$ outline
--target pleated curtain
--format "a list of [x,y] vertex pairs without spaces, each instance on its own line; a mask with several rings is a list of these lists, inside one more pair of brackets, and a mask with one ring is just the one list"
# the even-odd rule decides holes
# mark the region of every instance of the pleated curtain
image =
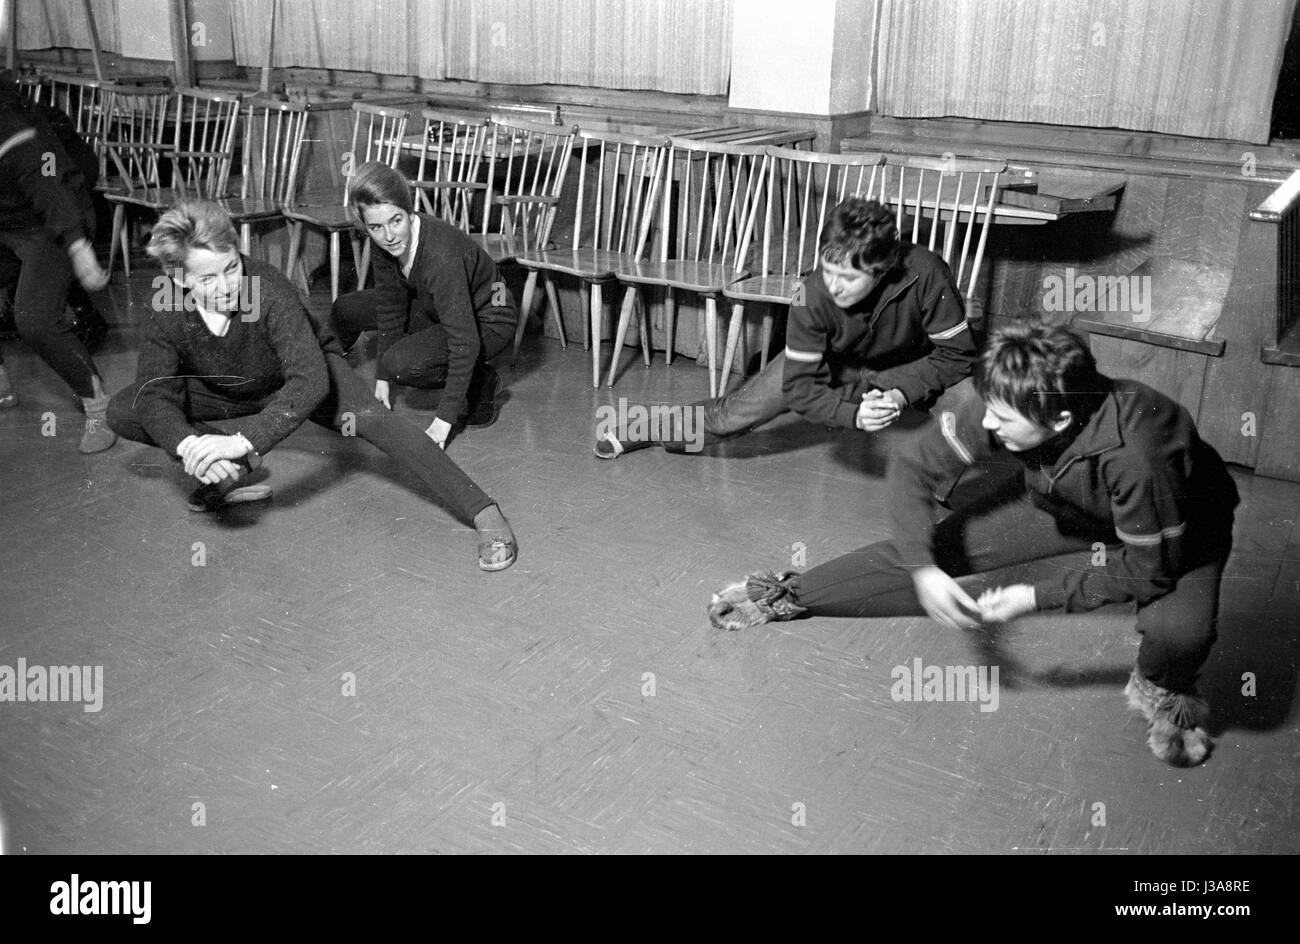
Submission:
[[[436,79],[444,78],[445,0],[273,0],[278,3],[273,66],[361,71]],[[272,0],[231,0],[236,63],[260,68],[264,64],[269,33]]]
[[[55,47],[90,49],[92,45],[82,0],[21,0],[17,3],[18,49],[45,49]],[[102,50],[120,53],[121,45],[117,11],[119,0],[91,0]]]
[[879,0],[874,110],[893,117],[954,117],[1124,129],[1266,143],[1279,67],[1294,13],[1294,0]]
[[727,94],[730,69],[732,0],[471,0],[447,0],[448,20],[447,72],[448,78],[512,84],[558,84],[712,95]]

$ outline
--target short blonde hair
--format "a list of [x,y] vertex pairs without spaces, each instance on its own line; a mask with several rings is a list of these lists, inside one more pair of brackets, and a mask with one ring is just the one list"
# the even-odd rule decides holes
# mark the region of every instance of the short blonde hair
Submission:
[[186,257],[191,250],[198,249],[214,252],[225,252],[237,247],[237,234],[229,214],[217,204],[207,200],[188,199],[180,201],[163,213],[155,224],[146,251],[149,256],[157,261],[165,272],[183,268]]

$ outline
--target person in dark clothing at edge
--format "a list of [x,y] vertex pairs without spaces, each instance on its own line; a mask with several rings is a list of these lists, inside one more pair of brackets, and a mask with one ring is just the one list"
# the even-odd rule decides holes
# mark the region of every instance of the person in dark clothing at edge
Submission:
[[[490,572],[508,568],[516,558],[515,537],[497,505],[415,423],[375,404],[364,381],[351,369],[329,327],[313,324],[298,294],[285,277],[270,264],[240,256],[231,218],[215,203],[189,199],[164,212],[154,226],[148,251],[163,269],[142,333],[137,381],[114,396],[108,411],[109,424],[124,438],[161,447],[201,484],[188,500],[191,511],[215,511],[227,505],[270,498],[270,488],[248,480],[261,465],[261,457],[308,419],[372,443],[417,477],[463,523],[475,527],[479,538],[479,568]],[[236,432],[229,434],[209,421],[242,419]]]
[[[93,231],[92,243],[108,233],[100,233],[99,223],[107,217],[105,200],[94,188],[100,177],[100,160],[93,147],[84,140],[68,114],[52,104],[31,102],[22,96],[13,71],[0,69],[0,94],[9,106],[16,106],[38,129],[39,133],[55,138],[72,161],[71,168],[61,175],[61,183],[75,198],[84,220]],[[82,285],[74,279],[70,282],[67,301],[72,311],[74,332],[92,355],[100,348],[109,330],[109,326]],[[11,292],[15,286],[12,281],[0,280],[0,288]]]
[[[1102,376],[1085,342],[1064,328],[1024,321],[995,331],[982,355],[974,398],[935,423],[892,460],[888,475],[893,539],[862,548],[801,574],[756,574],[713,595],[709,618],[718,628],[735,629],[802,616],[877,617],[925,614],[951,628],[972,629],[1047,610],[1088,611],[1108,603],[1135,601],[1140,647],[1126,691],[1130,705],[1148,720],[1148,746],[1157,757],[1179,767],[1203,762],[1214,744],[1205,729],[1209,704],[1196,692],[1195,680],[1215,641],[1220,580],[1231,549],[1237,490],[1217,452],[1203,441],[1184,407],[1139,382]],[[984,576],[968,590],[954,579],[1051,556],[1060,563],[1053,575],[1031,584],[995,586]],[[978,466],[1011,474],[986,476],[960,507],[935,524],[935,502],[951,498],[960,478]]]
[[359,224],[380,251],[374,254],[375,288],[339,296],[330,315],[344,350],[350,350],[363,330],[378,329],[375,397],[390,407],[390,384],[443,390],[434,419],[425,432],[442,448],[462,428],[490,426],[495,420],[500,377],[488,362],[512,342],[519,311],[492,257],[461,231],[435,216],[413,212],[412,187],[399,172],[378,161],[360,165],[349,185],[349,201]]
[[[94,213],[82,172],[43,119],[29,110],[12,83],[0,82],[0,285],[11,287],[15,326],[21,338],[70,386],[81,402],[86,420],[79,450],[87,454],[111,448],[116,438],[106,424],[105,412],[109,398],[90,354],[66,308],[73,277],[89,292],[104,288],[109,276],[98,263],[91,241],[94,231]],[[16,406],[18,398],[0,361],[0,409]]]
[[977,350],[956,283],[946,263],[929,249],[900,242],[894,213],[876,201],[854,197],[837,205],[829,216],[820,238],[818,275],[805,280],[805,303],[790,306],[785,350],[732,393],[692,405],[703,408],[703,433],[692,437],[674,410],[670,430],[652,430],[649,437],[599,426],[593,452],[606,460],[658,443],[675,452],[697,451],[731,436],[744,433],[790,410],[809,422],[875,433],[895,423],[904,408],[929,409],[945,390],[970,377]]

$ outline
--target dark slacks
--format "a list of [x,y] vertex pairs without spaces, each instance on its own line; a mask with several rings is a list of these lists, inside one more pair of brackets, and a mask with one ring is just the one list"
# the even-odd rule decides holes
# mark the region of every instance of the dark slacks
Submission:
[[11,286],[15,324],[20,337],[81,397],[92,397],[94,393],[92,379],[97,374],[91,356],[74,331],[74,320],[67,310],[68,293],[73,277],[71,262],[66,251],[43,229],[0,229],[0,285]]
[[[312,421],[339,431],[351,418],[355,423],[355,434],[385,452],[402,467],[420,478],[433,494],[460,522],[472,526],[474,517],[494,502],[413,422],[384,408],[372,395],[368,387],[339,354],[324,353],[331,383],[328,395],[311,417]],[[265,400],[236,400],[223,396],[195,378],[186,380],[186,414],[197,430],[223,435],[227,432],[207,421],[244,417],[261,411]],[[134,405],[140,381],[118,392],[111,400],[108,415],[109,426],[123,438],[156,446],[144,427]]]
[[[1120,546],[1114,534],[1064,533],[1055,518],[1023,496],[991,507],[976,507],[949,515],[935,527],[931,544],[937,566],[953,577],[981,574],[1005,566],[1050,558],[1064,571],[1082,572],[1094,567],[1094,542],[1104,543],[1108,554],[1119,553]],[[1230,518],[1188,540],[1196,555],[1171,592],[1138,609],[1137,631],[1141,637],[1137,667],[1144,676],[1164,688],[1178,692],[1189,692],[1216,638],[1220,580],[1232,545]],[[792,578],[799,604],[807,608],[809,616],[872,617],[924,615],[908,569],[900,565],[893,542],[879,542],[849,553]]]
[[[397,384],[426,389],[438,388],[445,384],[449,365],[449,350],[446,330],[442,325],[420,316],[412,319],[412,331],[385,351],[380,368]],[[367,289],[339,296],[331,310],[332,325],[345,351],[350,350],[362,332],[376,329],[375,311],[377,290]],[[513,334],[496,334],[490,331],[481,331],[479,362],[486,362],[497,355],[513,342]]]

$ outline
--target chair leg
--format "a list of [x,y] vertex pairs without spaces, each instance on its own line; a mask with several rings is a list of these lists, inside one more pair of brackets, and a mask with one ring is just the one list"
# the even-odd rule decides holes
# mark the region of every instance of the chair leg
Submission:
[[591,299],[589,320],[593,373],[593,388],[599,388],[600,380],[601,323],[603,319],[603,291],[600,283],[596,283],[591,286]]
[[112,229],[110,243],[110,250],[108,262],[108,271],[111,275],[114,263],[114,258],[118,250],[123,222],[124,206],[119,203],[114,206]]
[[639,292],[635,285],[629,285],[626,290],[616,331],[611,364],[606,386],[612,388],[621,358],[621,351],[625,341],[627,331]]
[[719,395],[725,395],[743,323],[744,311],[744,305],[740,303],[733,303],[725,350],[719,387]]
[[676,316],[675,293],[673,287],[668,287],[665,292],[664,301],[666,336],[666,364],[671,365],[674,353]]
[[555,319],[557,332],[561,342],[562,350],[567,351],[567,342],[557,290],[551,277],[544,275],[543,282],[550,307]]
[[[295,275],[300,273],[301,265],[300,257],[302,234],[302,224],[290,221],[288,225],[289,229],[289,242],[287,253],[285,272],[286,277],[291,281],[295,280]],[[305,276],[301,276],[304,294],[309,294],[309,286],[306,282]]]
[[705,298],[706,320],[706,343],[708,354],[710,398],[718,397],[717,388],[717,340],[716,336],[717,322],[717,311],[716,298],[710,295]]
[[339,294],[341,243],[341,234],[336,231],[330,234],[329,246],[331,275],[331,301],[337,300]]
[[371,240],[367,238],[362,246],[361,237],[350,235],[353,258],[358,267],[357,290],[362,290],[365,286],[370,262]]
[[638,321],[640,329],[640,337],[644,360],[647,368],[651,366],[651,349],[650,332],[651,328],[650,319],[650,312],[645,300],[638,295]]
[[761,348],[761,362],[760,369],[766,368],[768,361],[768,355],[774,319],[770,305],[766,306],[762,321]]
[[124,274],[129,281],[130,275],[130,267],[131,225],[132,221],[130,215],[125,213],[125,207],[122,206],[124,217],[123,225],[121,231],[123,262]]
[[518,315],[518,319],[513,348],[513,359],[517,359],[519,354],[526,325],[531,314],[538,275],[538,270],[529,270],[524,289],[522,301]]
[[[592,285],[583,280],[579,286],[581,310],[585,315],[592,310]],[[584,351],[589,351],[591,347],[591,322],[590,317],[584,317],[583,321],[584,327],[583,336]]]
[[251,242],[252,230],[250,222],[242,222],[240,228],[240,243],[241,253],[247,256],[251,255]]

